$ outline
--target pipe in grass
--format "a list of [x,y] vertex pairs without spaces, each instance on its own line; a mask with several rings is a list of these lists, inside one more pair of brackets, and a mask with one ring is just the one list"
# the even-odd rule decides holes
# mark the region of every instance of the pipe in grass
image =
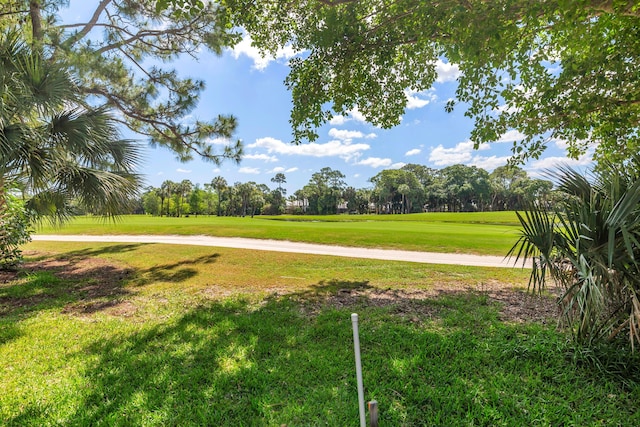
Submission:
[[353,329],[354,345],[355,358],[358,393],[360,424],[361,427],[366,427],[364,397],[362,373],[360,351],[358,324],[358,313],[352,313],[351,317]]

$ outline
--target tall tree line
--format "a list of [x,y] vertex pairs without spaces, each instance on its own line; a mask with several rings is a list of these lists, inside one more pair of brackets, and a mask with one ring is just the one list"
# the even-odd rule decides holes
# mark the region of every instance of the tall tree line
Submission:
[[286,181],[286,176],[280,172],[270,180],[278,186],[271,190],[267,185],[254,182],[237,182],[231,185],[223,177],[218,176],[202,186],[185,179],[180,182],[166,181],[158,188],[148,187],[141,198],[138,211],[160,216],[204,215],[231,216],[251,216],[259,214],[274,215],[284,213],[324,215],[328,214],[351,213],[403,214],[422,212],[442,212],[518,210],[535,203],[548,205],[553,202],[553,184],[547,180],[530,178],[522,168],[501,166],[490,173],[481,168],[459,164],[440,169],[433,169],[419,164],[408,164],[401,168],[384,170],[369,179],[371,187],[357,189],[346,184],[345,175],[340,171],[326,167],[312,174],[307,184],[285,199],[286,191],[282,186]]

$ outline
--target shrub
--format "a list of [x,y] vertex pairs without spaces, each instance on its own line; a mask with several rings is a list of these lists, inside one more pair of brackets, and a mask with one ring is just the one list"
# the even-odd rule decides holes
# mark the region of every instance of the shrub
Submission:
[[633,347],[640,342],[640,182],[638,175],[640,159],[634,159],[627,164],[618,166],[608,165],[589,175],[583,175],[569,168],[562,168],[555,174],[559,192],[564,196],[551,210],[542,205],[531,205],[523,214],[517,213],[523,228],[521,237],[508,254],[518,257],[535,257],[529,286],[534,290],[542,290],[549,277],[563,288],[563,293],[559,300],[564,318],[570,326],[577,342],[590,346],[606,341],[612,341],[624,333],[625,341]]
[[31,240],[32,227],[32,219],[22,200],[7,194],[5,197],[5,202],[0,209],[0,269],[15,269],[22,261],[22,255],[21,246]]

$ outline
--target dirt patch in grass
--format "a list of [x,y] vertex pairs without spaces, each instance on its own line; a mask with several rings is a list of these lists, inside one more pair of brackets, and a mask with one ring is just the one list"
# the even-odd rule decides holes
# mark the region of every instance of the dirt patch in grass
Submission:
[[[273,291],[272,296],[294,295],[301,303],[306,314],[315,314],[327,307],[343,308],[356,307],[388,307],[399,316],[413,322],[423,321],[437,316],[440,308],[430,302],[444,296],[469,295],[479,295],[487,298],[487,303],[498,303],[500,319],[506,322],[555,322],[559,314],[555,296],[533,295],[520,288],[496,281],[473,287],[460,283],[437,284],[427,289],[420,287],[407,287],[400,289],[381,289],[364,282],[340,282],[331,281],[319,283],[307,291],[292,293],[284,287]],[[60,291],[72,296],[71,301],[67,298],[61,308],[61,312],[76,315],[90,315],[97,312],[101,312],[120,317],[131,317],[136,311],[136,305],[130,301],[131,291],[123,286],[124,282],[133,276],[134,271],[98,257],[53,257],[41,252],[24,253],[41,258],[25,263],[21,273],[0,271],[0,288],[8,286],[30,272],[46,271],[65,281],[64,289]],[[28,297],[2,297],[2,305],[14,308],[40,304],[47,295],[36,295]],[[202,290],[201,294],[208,299],[218,299],[228,297],[234,294],[233,290],[209,287]]]
[[16,271],[6,271],[0,270],[0,287],[1,287],[16,280],[18,272]]
[[[110,261],[95,257],[49,257],[45,256],[37,260],[25,262],[20,271],[0,271],[0,287],[18,286],[31,275],[43,272],[49,273],[62,280],[63,284],[47,283],[38,284],[41,288],[31,294],[25,291],[23,295],[12,296],[8,295],[2,296],[1,300],[4,312],[9,313],[17,309],[30,311],[45,303],[48,307],[61,305],[61,312],[71,314],[89,314],[102,311],[118,316],[130,316],[136,307],[125,299],[131,293],[123,285],[125,280],[131,277],[133,270],[119,266]],[[33,253],[25,252],[25,255],[42,256],[42,253]]]
[[316,295],[307,301],[314,301],[306,305],[305,311],[309,314],[317,313],[325,306],[343,308],[369,306],[378,307],[391,307],[395,313],[414,322],[418,322],[422,319],[432,318],[438,315],[439,307],[424,302],[446,296],[469,295],[485,296],[489,303],[497,303],[500,308],[499,316],[502,321],[513,323],[536,322],[548,323],[555,322],[559,314],[559,309],[554,295],[534,295],[522,289],[514,288],[497,282],[478,288],[448,285],[438,286],[427,289],[380,289],[366,286],[361,288],[342,288],[330,294]]

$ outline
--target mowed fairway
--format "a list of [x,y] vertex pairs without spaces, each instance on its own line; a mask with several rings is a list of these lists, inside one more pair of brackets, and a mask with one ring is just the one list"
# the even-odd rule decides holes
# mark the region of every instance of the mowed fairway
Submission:
[[[640,359],[636,356],[619,356],[610,370],[593,368],[594,353],[581,354],[572,347],[565,331],[556,329],[557,308],[552,297],[526,294],[528,270],[435,265],[199,246],[126,243],[33,242],[25,246],[28,261],[23,272],[0,276],[0,426],[349,426],[358,424],[358,406],[350,314],[359,313],[365,398],[379,401],[381,426],[456,425],[640,425]],[[367,222],[296,223],[252,218],[154,218],[124,217],[120,224],[103,226],[83,217],[64,231],[104,234],[117,229],[133,234],[185,234],[189,226],[195,234],[214,234],[215,229],[248,228],[255,234],[266,223],[265,239],[288,230],[309,230],[303,241],[322,234],[323,225],[367,226]],[[395,241],[403,246],[419,226],[407,216],[400,221],[380,220],[370,231],[388,226],[405,235]],[[516,234],[517,226],[480,223],[476,227],[502,227]],[[465,252],[449,243],[442,245],[452,252]],[[457,225],[451,222],[425,223],[435,226]],[[339,241],[346,238],[335,229]]]
[[114,223],[91,217],[80,217],[61,228],[54,228],[46,225],[37,230],[37,234],[88,234],[92,235],[111,234],[202,235],[282,240],[359,247],[401,249],[417,251],[462,253],[505,256],[517,238],[519,226],[515,213],[511,212],[444,214],[436,213],[401,215],[348,215],[317,217],[291,216],[242,218],[232,217],[189,217],[175,218],[143,216],[124,216]]

